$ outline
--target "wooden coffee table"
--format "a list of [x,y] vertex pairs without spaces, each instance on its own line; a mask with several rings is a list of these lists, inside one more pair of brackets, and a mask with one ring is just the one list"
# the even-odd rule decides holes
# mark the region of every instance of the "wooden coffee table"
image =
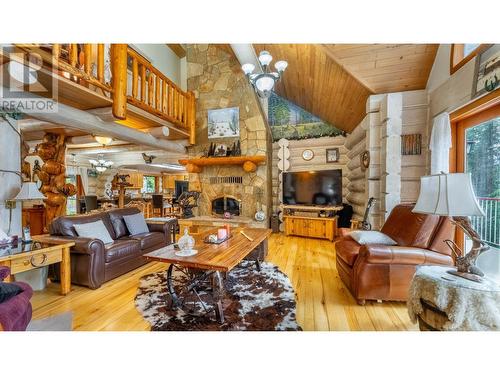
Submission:
[[[147,259],[170,264],[167,274],[167,286],[172,299],[172,308],[182,308],[186,313],[195,314],[211,313],[213,310],[219,323],[224,323],[224,317],[222,301],[224,293],[223,274],[229,272],[239,264],[255,250],[259,247],[267,246],[267,240],[272,231],[268,229],[246,228],[242,229],[233,229],[231,238],[219,245],[204,243],[203,239],[208,233],[196,236],[194,249],[199,251],[196,255],[188,257],[175,256],[176,249],[170,246],[153,251],[144,255]],[[200,299],[199,290],[208,287],[212,297],[212,307],[206,306],[205,302]],[[258,269],[260,269],[259,258],[253,259]],[[174,281],[174,269],[181,277]],[[241,233],[245,233],[251,240]]]
[[69,293],[71,289],[70,249],[75,243],[67,240],[61,241],[51,241],[47,236],[33,236],[37,239],[30,243],[26,244],[19,242],[16,246],[12,246],[0,248],[0,265],[9,267],[11,274],[6,281],[12,281],[12,275],[22,272],[50,265],[51,264],[60,263],[60,276],[61,294],[65,295]]

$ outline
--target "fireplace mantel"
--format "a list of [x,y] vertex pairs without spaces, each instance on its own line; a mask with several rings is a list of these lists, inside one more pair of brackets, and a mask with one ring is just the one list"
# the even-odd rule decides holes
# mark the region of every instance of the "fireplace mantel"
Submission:
[[243,156],[221,157],[210,157],[187,159],[183,159],[179,160],[179,164],[187,166],[186,167],[187,172],[192,173],[201,173],[204,166],[221,165],[241,165],[245,172],[255,172],[258,164],[263,164],[266,160],[266,155],[256,155],[254,156]]

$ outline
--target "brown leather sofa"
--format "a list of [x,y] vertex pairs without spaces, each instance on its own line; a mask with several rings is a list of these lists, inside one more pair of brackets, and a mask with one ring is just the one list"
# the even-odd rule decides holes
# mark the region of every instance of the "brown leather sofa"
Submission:
[[[172,243],[173,230],[177,223],[176,219],[166,223],[147,224],[150,232],[131,236],[122,217],[140,212],[138,208],[133,207],[112,210],[105,212],[87,215],[66,216],[58,217],[50,224],[49,231],[51,235],[73,240],[76,244],[71,250],[71,277],[72,283],[87,286],[92,289],[97,289],[104,283],[143,265],[147,262],[142,255]],[[78,237],[73,225],[92,222],[102,220],[109,232],[114,242],[105,246],[102,240]]]
[[360,245],[349,236],[344,237],[335,243],[337,269],[341,279],[351,292],[359,304],[364,304],[366,300],[407,300],[409,287],[417,265],[425,264],[446,265],[454,265],[454,259],[451,251],[443,241],[447,239],[453,239],[455,228],[447,218],[431,215],[417,214],[412,212],[413,205],[401,205],[395,207],[389,216],[381,231],[397,242],[397,246],[375,245]]

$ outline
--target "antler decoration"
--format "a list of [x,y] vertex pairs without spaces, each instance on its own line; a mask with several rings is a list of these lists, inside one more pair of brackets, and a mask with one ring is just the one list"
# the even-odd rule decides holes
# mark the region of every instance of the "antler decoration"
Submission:
[[[453,223],[461,229],[473,242],[471,250],[464,256],[457,256],[456,263],[458,272],[463,273],[471,273],[476,275],[483,276],[483,272],[475,265],[479,255],[488,250],[490,247],[480,239],[479,234],[473,229],[469,218],[465,217],[453,216]],[[460,249],[451,241],[446,241],[447,245],[451,248],[454,253],[457,254],[455,249]],[[451,246],[449,242],[453,243],[453,247]]]

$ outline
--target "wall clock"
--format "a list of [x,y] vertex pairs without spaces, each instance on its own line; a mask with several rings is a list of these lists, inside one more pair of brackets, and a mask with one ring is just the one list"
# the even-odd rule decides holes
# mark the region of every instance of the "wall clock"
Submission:
[[302,158],[307,161],[309,161],[313,159],[314,157],[314,152],[312,150],[308,149],[305,149],[302,154]]
[[363,169],[367,169],[369,167],[370,161],[370,152],[367,150],[360,154],[361,164],[361,165]]

